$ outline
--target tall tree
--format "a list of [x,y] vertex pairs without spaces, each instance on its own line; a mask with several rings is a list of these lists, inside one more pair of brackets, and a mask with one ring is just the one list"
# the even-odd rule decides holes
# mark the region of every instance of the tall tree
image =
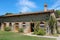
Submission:
[[4,15],[10,15],[14,13],[12,13],[7,13]]
[[56,26],[57,28],[56,23],[57,22],[56,19],[53,17],[55,16],[50,16],[49,22],[49,26],[51,31],[51,34],[54,34],[56,31]]
[[59,17],[60,15],[60,10],[56,10],[55,13],[56,17]]

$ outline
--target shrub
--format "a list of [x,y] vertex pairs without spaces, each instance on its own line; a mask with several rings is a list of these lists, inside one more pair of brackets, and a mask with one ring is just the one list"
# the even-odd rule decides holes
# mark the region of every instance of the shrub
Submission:
[[24,29],[23,31],[23,28],[19,28],[19,32],[22,33],[23,33]]
[[46,33],[44,29],[40,28],[39,30],[35,31],[34,30],[34,34],[41,35],[45,35]]
[[40,28],[40,22],[38,22],[40,21],[36,22],[34,28],[33,27],[34,31],[34,34],[38,34],[37,33]]
[[5,27],[5,29],[3,30],[7,31],[11,31],[11,28],[9,27]]
[[34,28],[34,34],[40,35],[44,35],[45,34],[45,30],[42,28],[40,28],[40,22],[39,21],[34,24],[36,24]]
[[[51,31],[50,34],[56,34],[57,30],[58,32],[57,27],[57,21],[55,16],[53,15],[51,15],[49,19],[49,20],[48,24]],[[55,33],[55,31],[56,31],[56,32]]]
[[38,30],[37,35],[45,35],[45,33],[44,28],[43,30],[42,28]]

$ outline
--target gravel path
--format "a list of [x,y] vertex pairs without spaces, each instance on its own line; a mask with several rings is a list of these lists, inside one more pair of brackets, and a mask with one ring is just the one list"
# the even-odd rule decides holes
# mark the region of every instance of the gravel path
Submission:
[[60,34],[58,38],[57,36],[57,40],[60,40]]
[[25,34],[23,35],[34,36],[39,37],[50,38],[57,38],[58,40],[59,37],[48,36],[44,36],[34,35],[29,34]]
[[57,38],[55,39],[60,40],[60,35],[59,37],[49,36],[43,36],[35,35],[29,34],[25,34],[23,35],[32,36],[39,37],[50,38]]

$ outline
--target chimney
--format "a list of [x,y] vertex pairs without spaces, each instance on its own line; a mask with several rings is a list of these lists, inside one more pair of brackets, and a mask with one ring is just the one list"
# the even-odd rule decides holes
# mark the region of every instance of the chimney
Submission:
[[44,4],[44,12],[48,11],[47,10],[47,4]]

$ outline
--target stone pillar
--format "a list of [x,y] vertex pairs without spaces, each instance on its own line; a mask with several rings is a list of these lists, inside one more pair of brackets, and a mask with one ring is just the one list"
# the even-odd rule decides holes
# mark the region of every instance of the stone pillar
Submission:
[[5,24],[1,23],[1,31],[4,31],[4,25]]
[[11,30],[14,31],[14,23],[12,23],[12,25]]
[[31,31],[30,26],[30,22],[26,22],[26,28],[24,29],[24,33],[30,33]]
[[9,23],[7,21],[6,26],[7,27],[9,27]]
[[22,22],[19,22],[19,28],[22,28]]

